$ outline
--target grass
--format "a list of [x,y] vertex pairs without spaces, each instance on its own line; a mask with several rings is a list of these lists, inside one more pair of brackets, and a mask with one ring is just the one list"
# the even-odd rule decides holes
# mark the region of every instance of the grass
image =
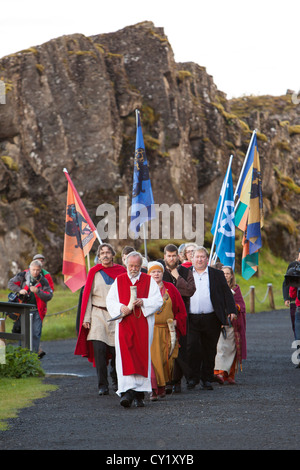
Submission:
[[2,378],[0,382],[0,394],[1,398],[0,403],[0,431],[4,431],[10,428],[7,420],[17,417],[18,412],[19,410],[33,405],[34,400],[45,397],[51,392],[57,389],[57,387],[53,385],[48,385],[44,384],[41,378],[35,378],[14,379],[6,378]]
[[[239,274],[236,274],[236,282],[240,286],[246,305],[247,312],[250,312],[249,297],[250,286],[255,286],[255,312],[266,311],[271,310],[269,300],[266,296],[268,284],[272,284],[275,306],[276,309],[281,309],[286,308],[284,304],[282,292],[282,285],[288,264],[286,261],[276,257],[267,250],[262,249],[259,255],[259,262],[258,275],[254,276],[247,281]],[[266,301],[262,302],[266,298]]]

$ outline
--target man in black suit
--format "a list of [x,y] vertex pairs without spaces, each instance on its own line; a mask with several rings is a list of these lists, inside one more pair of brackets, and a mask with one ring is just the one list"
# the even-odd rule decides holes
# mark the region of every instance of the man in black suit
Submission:
[[203,389],[213,389],[211,384],[214,374],[214,366],[218,340],[220,335],[221,326],[227,324],[227,316],[232,318],[236,316],[236,308],[233,295],[225,279],[223,272],[214,268],[208,266],[209,257],[207,251],[204,247],[198,247],[194,253],[192,270],[196,286],[196,291],[190,299],[190,307],[188,318],[187,353],[188,364],[191,370],[188,382],[187,389],[193,389],[201,379]]

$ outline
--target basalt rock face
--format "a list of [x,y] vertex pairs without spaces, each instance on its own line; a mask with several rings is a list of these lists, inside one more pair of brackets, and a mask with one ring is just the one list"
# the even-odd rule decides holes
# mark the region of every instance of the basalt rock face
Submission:
[[[228,101],[225,94],[219,90],[205,68],[194,63],[175,63],[171,46],[162,28],[157,28],[149,21],[113,33],[88,37],[79,34],[57,38],[44,44],[0,59],[0,78],[6,85],[6,104],[0,104],[0,243],[1,254],[0,287],[5,287],[10,276],[26,266],[36,252],[43,252],[47,259],[47,268],[54,274],[61,272],[63,251],[67,181],[62,169],[67,169],[95,225],[100,221],[96,209],[101,203],[119,204],[119,196],[127,196],[130,206],[135,140],[135,108],[140,110],[144,137],[155,203],[205,204],[205,220],[211,223],[230,154],[234,154],[233,167],[234,184],[238,178],[253,129],[257,129],[262,172],[265,218],[264,242],[278,255],[291,259],[299,245],[299,194],[300,106],[293,104],[290,93],[282,97],[252,97]],[[116,239],[109,241],[117,248],[121,243]]]

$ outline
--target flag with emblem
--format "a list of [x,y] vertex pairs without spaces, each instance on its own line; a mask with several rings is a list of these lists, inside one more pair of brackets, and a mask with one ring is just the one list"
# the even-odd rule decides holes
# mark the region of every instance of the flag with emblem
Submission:
[[263,208],[262,185],[259,156],[258,150],[254,155],[252,180],[248,214],[247,222],[245,227],[242,245],[243,245],[242,264],[242,275],[245,279],[249,279],[257,272],[258,266],[259,250],[262,246],[261,228],[263,227]]
[[262,246],[261,229],[263,226],[263,210],[262,185],[259,155],[256,131],[254,131],[252,135],[235,193],[238,199],[235,209],[235,224],[243,233],[243,237],[242,244],[243,248],[242,259],[242,276],[247,280],[251,278],[257,271],[258,267],[258,258],[259,250]]
[[135,154],[134,163],[133,184],[132,197],[131,214],[130,229],[133,233],[134,237],[138,238],[140,235],[141,226],[151,219],[155,218],[155,214],[154,201],[151,184],[147,159],[146,155],[139,110],[136,110],[137,125],[136,134]]
[[221,263],[234,269],[235,265],[235,224],[234,211],[233,188],[231,164],[232,159],[231,157],[227,170],[222,186],[213,222],[211,232],[214,236],[215,252],[212,259],[216,261],[217,256]]
[[89,252],[96,238],[96,229],[87,212],[74,186],[68,173],[64,170],[68,183],[65,230],[63,260],[63,265],[64,283],[74,292],[81,288],[85,284],[87,277],[85,257]]

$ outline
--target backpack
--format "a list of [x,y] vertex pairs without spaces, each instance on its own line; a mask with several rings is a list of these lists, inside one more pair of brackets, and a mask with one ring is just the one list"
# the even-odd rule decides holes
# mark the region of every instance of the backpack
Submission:
[[289,269],[288,270],[285,276],[286,286],[291,287],[289,286],[300,288],[300,264],[298,261],[297,264]]

